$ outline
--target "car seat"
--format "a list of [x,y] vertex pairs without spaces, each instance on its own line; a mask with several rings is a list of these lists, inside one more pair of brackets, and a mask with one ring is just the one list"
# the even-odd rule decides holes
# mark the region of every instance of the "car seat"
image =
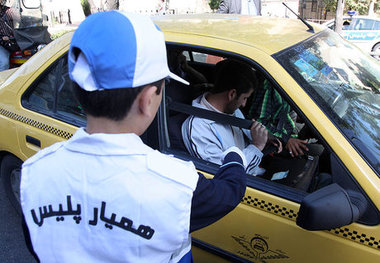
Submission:
[[170,103],[174,101],[175,102],[191,105],[193,99],[199,96],[209,89],[213,84],[204,83],[195,85],[190,85],[188,86],[175,81],[171,81],[166,84],[165,93],[166,91],[165,97],[168,110],[167,111],[168,121],[167,121],[170,144],[170,148],[186,152],[187,151],[182,138],[182,124],[190,114],[183,113],[170,109]]

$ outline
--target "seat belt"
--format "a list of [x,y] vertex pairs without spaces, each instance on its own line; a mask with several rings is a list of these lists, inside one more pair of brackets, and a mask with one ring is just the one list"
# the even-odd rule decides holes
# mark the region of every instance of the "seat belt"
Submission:
[[196,116],[200,118],[211,120],[223,124],[225,124],[249,130],[253,123],[251,120],[243,119],[232,116],[225,114],[212,111],[201,108],[191,106],[186,104],[173,101],[170,97],[167,97],[167,106],[169,110],[172,110],[186,114]]
[[[233,126],[238,127],[244,129],[250,129],[254,121],[236,117],[221,113],[215,112],[208,110],[177,102],[173,101],[170,97],[166,97],[166,104],[168,109],[171,110],[189,115],[193,115],[202,118],[214,121],[219,123]],[[277,148],[273,145],[268,145],[263,149],[262,154],[266,155],[277,151]]]

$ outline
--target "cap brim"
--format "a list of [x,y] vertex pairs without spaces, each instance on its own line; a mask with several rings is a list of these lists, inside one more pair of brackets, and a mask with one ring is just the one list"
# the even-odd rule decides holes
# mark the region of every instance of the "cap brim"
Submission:
[[171,72],[170,71],[168,77],[170,77],[170,78],[182,83],[186,85],[190,85],[191,84],[187,81],[178,76]]

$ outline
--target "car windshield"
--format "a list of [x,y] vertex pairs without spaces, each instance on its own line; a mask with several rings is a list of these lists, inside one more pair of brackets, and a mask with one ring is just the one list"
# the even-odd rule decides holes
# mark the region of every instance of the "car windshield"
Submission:
[[380,174],[380,101],[380,63],[368,56],[363,54],[360,50],[344,41],[340,36],[329,30],[325,30],[314,37],[274,55],[275,59],[279,62],[312,97],[320,107],[342,132],[367,161],[378,175]]

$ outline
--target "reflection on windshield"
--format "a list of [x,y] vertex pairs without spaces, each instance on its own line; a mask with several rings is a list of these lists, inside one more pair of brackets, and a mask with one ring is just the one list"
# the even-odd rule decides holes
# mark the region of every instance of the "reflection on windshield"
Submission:
[[315,100],[330,118],[363,155],[379,175],[380,172],[380,63],[344,41],[336,33],[325,31],[315,37],[300,44],[274,55],[274,56],[308,93],[312,95]]

